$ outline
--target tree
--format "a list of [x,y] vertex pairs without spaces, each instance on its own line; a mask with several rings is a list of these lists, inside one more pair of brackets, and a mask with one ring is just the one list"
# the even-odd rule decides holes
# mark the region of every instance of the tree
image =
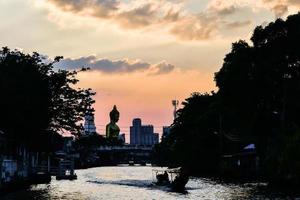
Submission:
[[265,27],[260,26],[255,29],[252,37],[253,47],[244,42],[233,43],[232,51],[225,57],[223,66],[220,71],[216,74],[216,82],[219,89],[218,93],[223,102],[222,106],[227,109],[226,113],[234,113],[234,123],[230,125],[229,131],[238,127],[241,137],[245,131],[256,142],[261,159],[265,174],[270,177],[276,177],[276,179],[292,176],[296,177],[297,171],[283,170],[287,164],[296,166],[300,158],[296,157],[292,159],[284,153],[296,147],[295,142],[299,141],[298,139],[300,124],[298,114],[300,110],[300,57],[299,44],[300,30],[299,26],[300,20],[300,14],[288,16],[286,21],[279,19],[269,24]]
[[253,112],[253,109],[256,109],[256,103],[259,99],[256,94],[257,89],[254,78],[253,71],[253,61],[254,53],[253,48],[248,45],[245,41],[241,40],[232,44],[232,49],[230,53],[226,55],[223,65],[219,72],[215,73],[215,78],[216,84],[219,89],[218,94],[218,100],[220,105],[220,115],[222,115],[223,123],[223,131],[226,132],[237,134],[242,137],[247,137],[253,133],[253,124],[257,113]]
[[76,135],[80,135],[82,128],[81,122],[86,112],[95,101],[91,98],[95,94],[89,89],[75,89],[75,85],[79,82],[76,78],[76,74],[81,71],[54,70],[53,64],[62,58],[58,57],[52,62],[46,62],[44,58],[37,53],[29,54],[25,54],[17,50],[12,51],[5,46],[0,52],[0,89],[1,93],[0,104],[0,130],[4,131],[10,137],[15,140],[32,144],[37,143],[40,137],[44,138],[45,134],[49,134],[56,132],[62,133],[67,132]]
[[[204,165],[210,166],[219,155],[214,152],[218,138],[214,138],[212,132],[235,135],[243,141],[252,142],[256,144],[264,174],[272,181],[291,181],[299,183],[300,171],[299,167],[300,159],[299,155],[300,121],[299,115],[300,111],[300,31],[300,13],[288,17],[286,21],[279,19],[264,27],[258,26],[254,31],[250,44],[242,40],[232,44],[232,50],[226,56],[219,72],[215,73],[216,84],[219,89],[216,94],[208,95],[195,94],[186,100],[183,109],[178,111],[179,117],[173,122],[171,133],[162,143],[158,149],[166,153],[166,157],[178,156],[178,160],[174,159],[169,162],[183,164],[204,158]],[[224,150],[230,150],[229,144]],[[199,167],[199,171],[206,169]],[[190,163],[190,167],[194,164]]]
[[178,111],[178,116],[175,120],[170,130],[170,134],[162,142],[156,149],[156,154],[160,154],[159,156],[164,157],[159,160],[168,161],[170,166],[185,166],[195,173],[208,174],[214,173],[218,164],[219,142],[216,132],[219,124],[216,110],[216,106],[214,103],[216,96],[214,93],[208,94],[193,93],[191,97],[187,98],[185,102],[183,102],[184,107]]
[[[81,122],[84,118],[87,112],[91,112],[95,111],[90,107],[95,101],[91,98],[95,93],[90,89],[80,89],[82,88],[75,89],[74,86],[80,81],[76,77],[77,73],[81,71],[85,71],[87,69],[83,69],[79,71],[75,71],[59,70],[56,72],[51,69],[48,77],[51,94],[51,102],[50,111],[51,115],[50,126],[49,125],[50,130],[58,132],[64,132],[66,131],[76,136],[80,135],[83,129]],[[50,64],[53,66],[54,62]]]

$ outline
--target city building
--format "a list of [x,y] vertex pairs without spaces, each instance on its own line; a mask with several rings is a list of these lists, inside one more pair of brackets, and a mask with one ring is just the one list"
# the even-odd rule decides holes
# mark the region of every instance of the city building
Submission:
[[159,134],[157,133],[153,133],[153,144],[158,144],[159,142]]
[[156,133],[154,133],[154,129],[153,125],[142,125],[142,123],[141,119],[137,118],[135,119],[134,119],[131,127],[130,128],[130,144],[133,145],[140,145],[153,146],[153,145],[158,143],[159,141],[159,135]]
[[86,135],[91,135],[95,133],[96,133],[96,128],[94,120],[94,114],[92,112],[88,112],[85,117],[84,128],[84,134],[82,135],[88,136]]
[[162,137],[162,139],[168,136],[170,132],[170,126],[163,126]]
[[119,139],[123,141],[124,144],[126,141],[125,137],[125,133],[123,133],[119,135],[118,138]]

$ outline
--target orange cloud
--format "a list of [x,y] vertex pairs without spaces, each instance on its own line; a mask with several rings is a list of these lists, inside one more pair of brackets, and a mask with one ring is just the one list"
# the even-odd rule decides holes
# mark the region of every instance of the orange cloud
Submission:
[[218,25],[216,17],[212,16],[202,15],[197,15],[199,16],[190,17],[186,17],[178,21],[175,26],[171,29],[171,33],[184,40],[203,40],[211,38],[212,34],[216,32]]
[[274,12],[276,17],[281,17],[285,15],[288,11],[288,6],[286,5],[280,4],[278,4],[274,6],[273,9]]
[[97,1],[91,0],[47,0],[57,8],[66,12],[74,13],[83,17],[87,16],[101,20],[109,21],[118,24],[121,28],[132,29],[137,29],[148,28],[157,29],[162,27],[167,29],[170,34],[181,40],[206,40],[213,37],[222,32],[222,29],[229,29],[232,27],[225,24],[242,24],[238,21],[224,18],[228,15],[235,13],[237,9],[236,5],[220,3],[223,1],[214,1],[204,10],[197,13],[190,13],[184,6],[186,1],[182,0],[163,0],[159,1],[155,0],[143,0],[139,1],[131,0],[125,3],[117,0],[101,0]]

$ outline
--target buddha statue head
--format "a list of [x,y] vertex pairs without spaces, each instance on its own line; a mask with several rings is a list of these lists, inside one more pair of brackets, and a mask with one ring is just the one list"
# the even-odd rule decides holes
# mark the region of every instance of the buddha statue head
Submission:
[[116,105],[114,105],[113,109],[110,113],[109,116],[110,114],[110,121],[113,123],[115,123],[119,121],[119,115],[120,115],[118,110],[117,109]]

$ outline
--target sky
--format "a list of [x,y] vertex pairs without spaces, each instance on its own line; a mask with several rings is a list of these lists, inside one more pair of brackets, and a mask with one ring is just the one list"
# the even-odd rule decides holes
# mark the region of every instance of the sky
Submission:
[[57,56],[65,57],[56,67],[73,70],[83,67],[91,67],[90,71],[79,74],[80,83],[78,87],[92,88],[96,92],[95,101],[95,122],[99,133],[104,134],[104,127],[109,121],[109,113],[113,105],[117,105],[120,115],[119,125],[122,132],[128,134],[132,119],[137,117],[142,118],[143,124],[154,124],[156,132],[160,133],[163,126],[170,125],[173,120],[173,109],[171,101],[177,98],[181,103],[193,92],[209,92],[217,89],[214,82],[214,73],[220,69],[224,57],[230,50],[232,43],[240,39],[249,41],[254,28],[259,25],[265,25],[279,17],[284,18],[290,14],[298,13],[300,6],[300,0],[132,0],[0,0],[0,45],[30,53],[35,51],[53,58]]

